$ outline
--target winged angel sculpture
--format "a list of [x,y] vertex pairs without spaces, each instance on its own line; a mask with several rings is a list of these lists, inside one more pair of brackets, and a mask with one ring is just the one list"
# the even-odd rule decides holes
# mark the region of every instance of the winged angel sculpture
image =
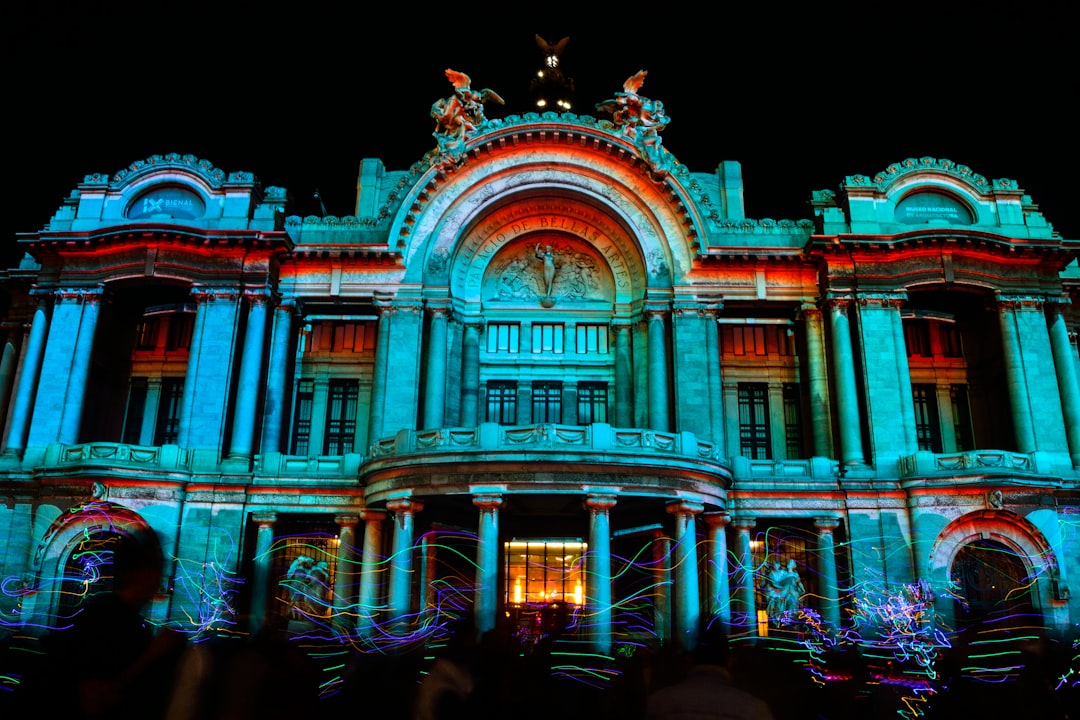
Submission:
[[486,123],[483,106],[488,100],[503,104],[503,99],[495,92],[487,88],[477,91],[471,89],[471,80],[467,74],[446,68],[445,73],[454,88],[454,94],[447,98],[438,100],[432,105],[431,114],[436,121],[436,128],[433,134],[438,143],[438,149],[441,156],[456,163],[463,160],[466,140]]
[[673,161],[668,151],[663,148],[659,133],[671,120],[664,112],[663,102],[640,95],[639,91],[647,75],[647,70],[640,70],[624,82],[622,92],[617,92],[614,98],[596,105],[597,110],[611,113],[615,126],[632,142],[638,147],[656,174],[663,176],[669,172]]

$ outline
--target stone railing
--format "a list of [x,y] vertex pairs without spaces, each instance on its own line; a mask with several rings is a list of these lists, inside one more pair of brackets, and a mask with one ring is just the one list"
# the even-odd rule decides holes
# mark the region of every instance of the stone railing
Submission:
[[1021,453],[1009,451],[988,449],[953,453],[934,453],[923,451],[899,458],[899,473],[901,478],[941,476],[1029,473],[1051,474],[1051,458],[1044,453]]
[[187,450],[175,445],[153,446],[143,446],[120,443],[102,442],[94,442],[71,445],[52,443],[46,449],[43,466],[89,465],[110,466],[169,471],[192,471],[192,454]]
[[354,453],[339,455],[316,455],[310,456],[288,455],[276,452],[262,454],[257,457],[255,472],[260,475],[268,477],[301,477],[305,476],[334,477],[356,477],[363,459],[362,455]]
[[635,455],[650,454],[679,456],[693,460],[720,461],[719,448],[713,443],[700,440],[692,433],[618,428],[599,423],[583,426],[540,424],[524,426],[504,426],[493,423],[484,423],[474,428],[444,428],[416,431],[404,430],[391,437],[372,442],[369,460],[414,454],[480,451],[532,452],[549,450],[555,452],[580,451]]
[[835,481],[839,475],[839,462],[833,459],[822,457],[815,457],[807,459],[785,460],[764,460],[748,459],[740,456],[732,459],[732,470],[736,480],[773,480],[780,481],[805,479]]

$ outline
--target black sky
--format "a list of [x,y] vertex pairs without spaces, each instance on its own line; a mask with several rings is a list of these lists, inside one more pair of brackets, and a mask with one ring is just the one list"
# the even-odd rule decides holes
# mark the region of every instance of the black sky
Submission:
[[875,173],[907,157],[935,156],[964,164],[988,178],[1015,178],[1064,238],[1080,239],[1080,211],[1071,199],[1080,146],[1076,139],[1078,78],[1076,26],[1064,4],[875,3],[782,5],[777,3],[466,3],[424,7],[409,3],[70,3],[25,1],[4,6],[11,38],[3,71],[12,103],[7,104],[8,186],[5,245],[12,246],[15,232],[38,230],[86,173],[117,171],[152,154],[191,153],[228,172],[250,170],[266,185],[287,186],[302,213],[316,212],[313,191],[320,190],[330,215],[352,214],[357,170],[362,157],[381,157],[389,169],[405,169],[434,146],[430,103],[452,91],[443,71],[449,67],[471,75],[474,87],[495,89],[508,103],[488,108],[490,116],[527,111],[529,81],[541,61],[534,34],[554,41],[569,35],[562,68],[576,80],[578,113],[590,114],[640,68],[649,71],[641,94],[663,101],[670,119],[663,144],[693,171],[712,172],[721,160],[736,159],[743,165],[747,214],[756,218],[804,218],[810,190],[837,187],[846,175]]

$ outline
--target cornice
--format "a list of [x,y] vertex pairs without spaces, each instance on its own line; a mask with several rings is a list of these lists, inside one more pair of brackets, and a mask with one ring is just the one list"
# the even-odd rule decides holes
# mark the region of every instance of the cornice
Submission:
[[970,167],[956,163],[951,160],[926,156],[919,158],[908,158],[900,162],[891,164],[871,178],[864,175],[847,175],[845,183],[848,189],[857,188],[874,188],[883,191],[903,177],[913,174],[929,172],[937,172],[965,182],[977,192],[985,194],[995,190],[1004,190],[1019,191],[1016,181],[1005,178],[994,180],[992,184],[983,176],[972,171]]

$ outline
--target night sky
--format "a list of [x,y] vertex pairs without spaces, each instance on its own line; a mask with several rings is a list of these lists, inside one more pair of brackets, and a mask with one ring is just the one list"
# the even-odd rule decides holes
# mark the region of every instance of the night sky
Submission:
[[807,218],[810,190],[837,187],[848,174],[874,174],[907,157],[949,158],[989,178],[1015,178],[1065,239],[1080,239],[1080,209],[1070,201],[1080,154],[1076,137],[1078,88],[1076,26],[1065,7],[1027,2],[1008,7],[994,3],[807,3],[794,11],[778,3],[717,4],[709,11],[684,3],[592,3],[461,3],[426,10],[412,3],[219,3],[69,3],[23,1],[4,5],[11,41],[4,68],[7,102],[8,195],[4,247],[14,246],[14,232],[39,230],[85,173],[117,171],[152,154],[191,153],[224,171],[253,171],[263,184],[288,187],[298,215],[319,212],[314,192],[320,190],[329,214],[352,215],[357,170],[362,157],[381,157],[389,169],[406,169],[435,145],[430,105],[453,91],[443,72],[449,67],[470,74],[474,88],[493,88],[507,105],[487,105],[490,118],[527,111],[529,81],[542,62],[534,34],[553,42],[569,36],[561,67],[576,82],[576,112],[589,115],[639,69],[649,71],[640,93],[663,101],[671,122],[662,135],[664,146],[693,171],[712,172],[722,160],[739,160],[743,166],[747,214],[754,218]]

